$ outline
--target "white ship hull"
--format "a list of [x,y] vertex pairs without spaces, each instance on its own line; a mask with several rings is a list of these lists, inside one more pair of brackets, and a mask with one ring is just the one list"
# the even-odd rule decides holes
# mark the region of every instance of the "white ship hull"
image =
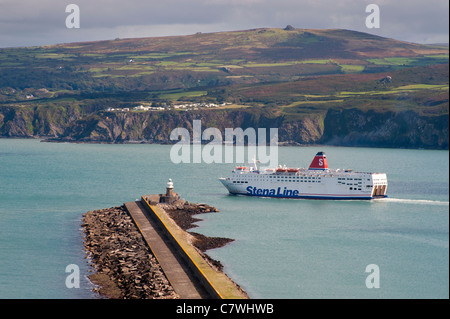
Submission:
[[371,199],[383,197],[387,197],[386,193],[387,187],[387,176],[383,173],[375,173],[355,172],[348,170],[335,170],[318,168],[288,169],[269,170],[259,171],[255,164],[253,167],[245,168],[237,168],[232,172],[231,177],[219,179],[231,194],[235,194],[251,196],[285,198],[334,199]]

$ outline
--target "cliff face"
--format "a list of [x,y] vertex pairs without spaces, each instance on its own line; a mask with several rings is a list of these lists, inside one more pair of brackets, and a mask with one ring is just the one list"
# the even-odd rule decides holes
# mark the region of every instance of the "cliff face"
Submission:
[[0,136],[7,137],[19,137],[23,138],[44,137],[57,137],[61,136],[69,125],[75,121],[83,117],[83,113],[79,107],[60,107],[46,106],[33,108],[25,107],[4,107],[0,108]]
[[244,110],[213,110],[182,112],[174,111],[135,113],[111,113],[83,115],[79,108],[28,109],[24,108],[1,108],[0,113],[0,136],[9,137],[44,137],[59,141],[113,143],[141,142],[152,143],[170,143],[170,133],[177,127],[187,128],[192,137],[193,120],[201,120],[202,131],[210,127],[218,128],[224,137],[225,128],[267,128],[266,132],[269,136],[269,128],[278,128],[278,142],[297,144],[321,144],[355,146],[449,149],[449,119],[447,115],[437,116],[421,116],[413,111],[401,112],[387,112],[363,111],[355,109],[341,110],[329,110],[326,115],[316,115],[293,121],[282,116],[271,117]]
[[34,115],[34,111],[30,109],[8,108],[2,108],[0,111],[0,135],[7,137],[33,137],[33,132],[32,123]]
[[223,138],[225,138],[225,128],[233,129],[238,128],[246,129],[253,128],[257,134],[259,128],[266,128],[266,141],[269,141],[270,128],[278,128],[279,142],[294,142],[302,144],[308,144],[317,142],[323,134],[320,118],[314,119],[307,118],[294,122],[288,122],[282,117],[269,118],[263,115],[259,115],[244,111],[199,111],[197,112],[172,112],[122,113],[110,114],[104,117],[93,116],[76,122],[69,126],[60,137],[64,140],[69,140],[89,142],[97,142],[118,143],[142,141],[152,143],[169,143],[172,130],[179,127],[188,129],[192,139],[193,121],[200,120],[202,133],[206,128],[216,128],[220,130]]
[[350,110],[329,110],[324,121],[325,130],[320,142],[334,145],[387,147],[408,148],[449,149],[449,119],[448,115],[435,116],[421,116],[414,112],[410,111],[396,113],[392,112],[377,113],[373,111],[363,112],[359,110],[354,109]]

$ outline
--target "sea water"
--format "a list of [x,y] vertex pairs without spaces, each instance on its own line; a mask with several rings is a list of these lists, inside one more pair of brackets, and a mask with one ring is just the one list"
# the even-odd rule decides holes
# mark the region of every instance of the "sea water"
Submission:
[[[0,298],[96,298],[87,276],[92,272],[83,250],[82,214],[90,210],[118,206],[147,194],[164,192],[168,179],[173,178],[175,191],[190,202],[205,202],[218,208],[220,213],[204,214],[195,231],[206,235],[233,238],[233,242],[224,247],[208,251],[209,255],[222,263],[227,274],[246,290],[251,298],[449,298],[449,151],[329,147],[282,147],[278,148],[280,164],[297,167],[307,167],[318,150],[327,153],[329,167],[388,173],[388,199],[368,201],[349,201],[260,198],[229,195],[217,178],[228,176],[235,164],[173,164],[170,159],[170,145],[115,145],[43,143],[37,140],[0,139]],[[65,281],[74,273],[67,271],[69,265],[76,265],[80,272],[79,288],[69,288]]]

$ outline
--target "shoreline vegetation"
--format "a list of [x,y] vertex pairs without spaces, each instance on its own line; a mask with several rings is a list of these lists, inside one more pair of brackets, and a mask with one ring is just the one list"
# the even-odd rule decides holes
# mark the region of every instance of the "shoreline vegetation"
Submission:
[[[90,211],[83,215],[82,224],[84,235],[84,249],[94,272],[87,277],[95,285],[94,292],[98,293],[99,298],[116,299],[178,299],[179,297],[170,284],[153,254],[124,206]],[[185,202],[181,205],[159,204],[176,223],[181,229],[186,230],[197,227],[194,223],[200,220],[192,215],[215,212],[219,212],[216,208],[205,204],[196,204]],[[212,267],[222,272],[223,267],[220,262],[209,257],[204,251],[221,247],[234,240],[227,238],[209,237],[193,232],[189,232],[192,237],[192,244]]]

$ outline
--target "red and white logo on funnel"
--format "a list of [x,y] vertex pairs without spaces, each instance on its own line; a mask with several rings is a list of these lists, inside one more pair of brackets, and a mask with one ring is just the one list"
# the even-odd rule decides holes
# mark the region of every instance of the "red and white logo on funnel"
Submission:
[[312,170],[323,170],[328,169],[328,166],[326,156],[324,152],[318,152],[311,163],[309,169]]

